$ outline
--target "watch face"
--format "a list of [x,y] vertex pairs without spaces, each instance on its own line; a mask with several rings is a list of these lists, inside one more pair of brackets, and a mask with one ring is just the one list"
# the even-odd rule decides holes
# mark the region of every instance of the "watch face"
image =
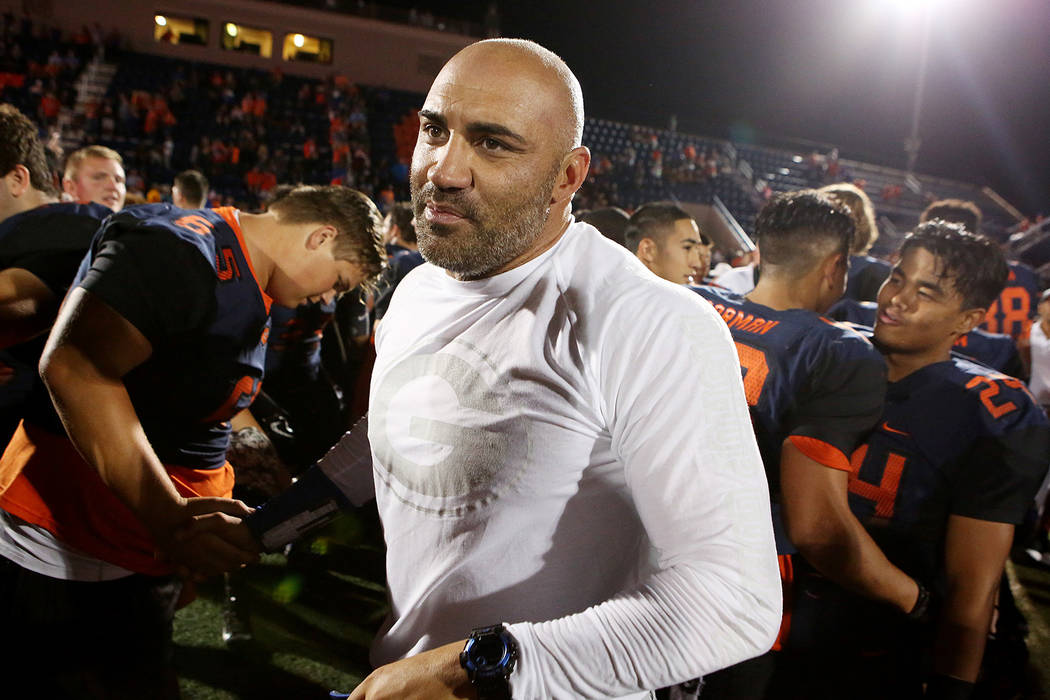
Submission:
[[470,661],[478,671],[482,671],[498,669],[505,665],[509,656],[507,644],[500,637],[488,637],[472,640],[472,644],[466,650]]

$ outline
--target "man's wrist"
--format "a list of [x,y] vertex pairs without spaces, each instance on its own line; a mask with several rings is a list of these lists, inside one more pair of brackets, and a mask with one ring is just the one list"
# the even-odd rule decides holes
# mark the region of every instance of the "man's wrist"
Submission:
[[915,601],[910,610],[905,613],[908,619],[918,621],[924,621],[928,616],[930,601],[930,592],[920,581],[916,580],[915,582],[918,588],[918,593]]
[[495,625],[474,629],[465,644],[459,658],[460,663],[480,700],[512,700],[510,677],[517,665],[519,654],[517,641],[505,626],[501,623]]

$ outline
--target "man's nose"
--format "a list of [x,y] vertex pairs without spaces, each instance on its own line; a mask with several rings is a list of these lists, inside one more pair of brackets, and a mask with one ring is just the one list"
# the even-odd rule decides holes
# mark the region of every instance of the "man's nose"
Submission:
[[464,189],[471,186],[473,179],[473,174],[471,169],[469,144],[463,139],[454,135],[436,151],[436,159],[428,174],[429,179],[437,187],[444,190],[453,189]]

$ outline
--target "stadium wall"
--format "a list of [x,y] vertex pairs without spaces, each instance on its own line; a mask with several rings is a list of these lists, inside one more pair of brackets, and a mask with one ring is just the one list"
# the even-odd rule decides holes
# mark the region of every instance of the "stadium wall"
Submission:
[[[191,60],[267,70],[279,67],[283,72],[320,78],[337,72],[357,83],[425,93],[444,62],[461,48],[476,40],[468,36],[336,13],[254,0],[138,0],[94,0],[89,3],[68,2],[64,0],[0,0],[0,9],[23,17],[27,8],[32,19],[53,24],[70,31],[99,23],[106,34],[115,28],[131,50]],[[154,40],[155,18],[157,14],[204,19],[210,23],[206,45],[174,44]],[[273,35],[274,47],[271,58],[221,49],[220,43],[224,25],[229,22],[269,30]],[[329,65],[282,60],[281,45],[287,33],[297,33],[332,40],[332,61]]]

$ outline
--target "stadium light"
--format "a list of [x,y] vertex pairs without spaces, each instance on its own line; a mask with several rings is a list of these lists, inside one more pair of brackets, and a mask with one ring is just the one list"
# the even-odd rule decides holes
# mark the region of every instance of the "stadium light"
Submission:
[[167,25],[167,20],[165,16],[161,15],[155,15],[155,23],[159,26],[163,27]]
[[305,43],[305,39],[303,35],[298,33],[293,36],[293,43],[296,48],[302,48]]
[[236,37],[238,33],[238,26],[232,23],[227,23],[225,28],[227,34],[231,37]]

